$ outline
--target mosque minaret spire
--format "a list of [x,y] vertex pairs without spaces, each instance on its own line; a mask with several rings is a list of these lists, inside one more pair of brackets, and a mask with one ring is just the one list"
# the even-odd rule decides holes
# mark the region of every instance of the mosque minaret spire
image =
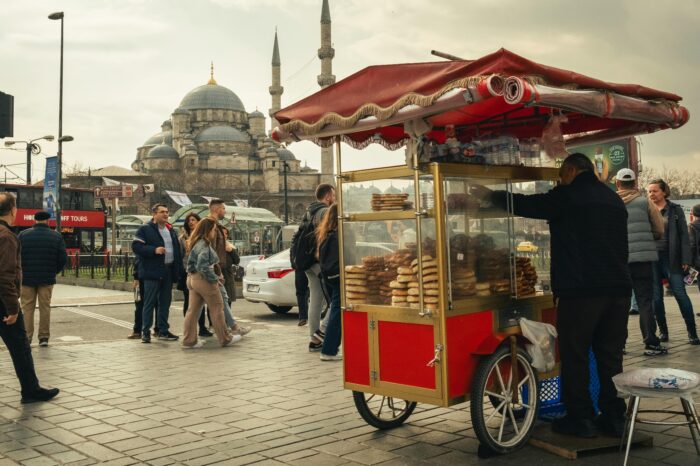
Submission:
[[277,30],[275,31],[272,60],[271,64],[272,66],[272,82],[269,88],[269,92],[272,98],[272,104],[269,110],[269,114],[271,118],[271,130],[277,126],[279,122],[274,118],[273,114],[281,109],[281,96],[285,90],[281,85],[281,63],[279,49]]
[[[318,56],[321,61],[321,73],[317,78],[318,84],[323,88],[335,83],[335,75],[332,74],[332,62],[335,52],[332,46],[331,33],[331,21],[330,10],[328,0],[323,0],[321,18],[321,46],[318,50]],[[333,150],[332,146],[327,148],[322,148],[321,161],[321,176],[323,181],[329,183],[333,182],[334,169]]]

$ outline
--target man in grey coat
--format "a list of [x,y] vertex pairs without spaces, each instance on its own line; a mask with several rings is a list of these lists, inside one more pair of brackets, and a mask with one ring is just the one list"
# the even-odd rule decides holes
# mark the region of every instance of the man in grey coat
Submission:
[[664,232],[663,218],[656,207],[638,190],[635,172],[627,167],[619,170],[616,176],[617,193],[622,198],[628,213],[628,229],[629,267],[639,312],[640,327],[645,345],[644,355],[653,356],[667,354],[668,350],[661,343],[656,334],[657,327],[652,306],[653,274],[653,263],[659,260],[655,241],[663,236]]

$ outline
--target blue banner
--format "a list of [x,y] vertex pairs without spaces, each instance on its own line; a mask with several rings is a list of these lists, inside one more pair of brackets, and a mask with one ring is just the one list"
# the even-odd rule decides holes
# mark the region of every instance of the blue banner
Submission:
[[51,215],[51,220],[56,220],[56,210],[58,199],[57,172],[57,164],[58,156],[46,157],[46,164],[43,195],[43,209]]

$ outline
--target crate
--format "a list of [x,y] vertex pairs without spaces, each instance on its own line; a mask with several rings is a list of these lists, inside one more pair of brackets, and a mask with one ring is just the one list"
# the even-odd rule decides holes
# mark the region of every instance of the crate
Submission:
[[[552,378],[544,379],[539,382],[539,390],[540,406],[538,415],[542,419],[549,420],[564,416],[566,412],[564,405],[561,399],[560,378],[559,376]],[[589,350],[589,391],[593,405],[594,411],[598,413],[598,402],[600,391],[600,385],[598,376],[596,360],[592,350]]]

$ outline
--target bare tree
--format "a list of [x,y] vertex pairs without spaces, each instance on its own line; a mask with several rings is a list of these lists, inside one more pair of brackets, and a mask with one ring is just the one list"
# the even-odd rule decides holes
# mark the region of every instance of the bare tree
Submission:
[[676,168],[670,168],[663,164],[661,169],[650,167],[644,169],[639,175],[639,187],[644,188],[652,181],[656,179],[663,179],[669,186],[671,190],[671,197],[676,199],[681,198],[697,197],[700,193],[700,172],[696,170],[684,170]]

